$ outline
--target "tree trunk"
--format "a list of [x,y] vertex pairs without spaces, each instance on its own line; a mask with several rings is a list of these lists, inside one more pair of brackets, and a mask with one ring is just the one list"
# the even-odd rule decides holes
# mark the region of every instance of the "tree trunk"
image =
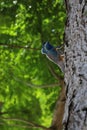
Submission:
[[87,130],[87,0],[66,0],[67,16],[67,20],[65,32],[65,75],[66,93],[66,98],[65,111],[63,121],[64,126],[64,130]]

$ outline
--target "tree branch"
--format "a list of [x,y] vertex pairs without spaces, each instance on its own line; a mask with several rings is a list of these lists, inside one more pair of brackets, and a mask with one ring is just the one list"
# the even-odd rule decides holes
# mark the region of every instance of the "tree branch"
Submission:
[[0,46],[11,48],[17,48],[21,49],[21,48],[26,49],[30,50],[28,49],[36,51],[40,51],[42,49],[37,48],[33,48],[29,47],[26,45],[27,46],[22,46],[18,45],[8,44],[0,43]]
[[16,77],[14,77],[15,80],[22,83],[27,86],[31,87],[32,88],[46,88],[58,86],[58,83],[51,84],[43,85],[37,85],[27,82],[24,81]]
[[[23,119],[15,118],[10,118],[0,117],[0,119],[5,120],[17,121],[18,122],[25,123],[25,125],[13,124],[5,124],[7,125],[12,126],[16,126],[24,128],[33,128],[31,127],[36,128],[41,128],[45,130],[46,128],[47,130],[47,128],[41,125],[37,124],[34,123]],[[4,123],[1,122],[0,124],[5,125]],[[30,125],[30,126],[29,127],[29,125]]]
[[51,73],[55,78],[56,79],[59,81],[59,85],[63,87],[64,85],[64,78],[63,78],[55,72],[53,67],[51,66],[53,65],[47,64],[48,68],[49,69]]
[[0,122],[0,126],[1,125],[5,126],[6,125],[6,126],[15,127],[28,128],[32,128],[30,126],[24,125],[11,124],[6,124],[8,123],[4,124],[6,123]]

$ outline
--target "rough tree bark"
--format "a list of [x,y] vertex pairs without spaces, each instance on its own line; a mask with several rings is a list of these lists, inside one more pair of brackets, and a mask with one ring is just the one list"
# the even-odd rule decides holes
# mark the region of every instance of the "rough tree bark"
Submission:
[[67,13],[67,19],[65,33],[65,75],[66,93],[66,98],[65,111],[63,120],[64,126],[64,130],[87,130],[87,0],[66,0],[65,3],[66,3]]

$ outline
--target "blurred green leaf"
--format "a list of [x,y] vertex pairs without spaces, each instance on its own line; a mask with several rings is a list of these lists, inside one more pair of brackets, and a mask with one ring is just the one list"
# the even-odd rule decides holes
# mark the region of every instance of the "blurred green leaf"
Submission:
[[[48,64],[51,64],[58,75],[62,75],[62,73],[60,72],[58,67],[49,61],[47,64],[47,62],[46,56],[42,55],[40,50],[44,41],[49,41],[55,46],[57,46],[63,43],[63,38],[65,18],[66,18],[65,9],[64,5],[62,0],[51,1],[45,0],[39,1],[41,0],[34,1],[30,0],[24,1],[26,0],[1,0],[0,3],[0,59],[0,102],[4,102],[4,104],[2,110],[3,112],[7,112],[9,114],[5,114],[2,116],[8,117],[19,118],[34,122],[38,124],[41,124],[45,126],[50,126],[51,120],[52,120],[53,110],[55,108],[55,104],[60,92],[60,86],[56,87],[55,84],[53,87],[41,88],[36,88],[35,85],[38,86],[43,85],[43,86],[51,84],[54,84],[59,81],[57,81],[48,68]],[[20,130],[20,128],[15,126],[12,127],[10,126],[5,125],[10,122],[10,124],[16,124],[13,122],[7,121],[3,121],[4,125],[0,126],[1,130]],[[26,47],[35,48],[33,49],[29,49],[21,48],[18,46]],[[27,129],[29,130],[29,128],[21,128],[23,130]],[[30,128],[30,130],[35,130],[34,128]],[[5,46],[7,45],[12,45],[9,47]],[[16,47],[12,47],[13,44]],[[39,50],[36,50],[37,47]],[[22,123],[18,124],[22,125]]]

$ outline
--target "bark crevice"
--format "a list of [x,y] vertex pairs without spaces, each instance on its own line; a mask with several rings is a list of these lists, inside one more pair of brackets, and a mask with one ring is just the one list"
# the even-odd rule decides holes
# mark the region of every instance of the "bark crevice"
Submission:
[[[64,130],[86,130],[87,128],[87,0],[66,0],[67,10],[67,20],[65,32],[65,75],[66,93],[66,98],[65,111],[63,121],[65,128],[64,126]],[[85,124],[83,123],[86,122]]]

